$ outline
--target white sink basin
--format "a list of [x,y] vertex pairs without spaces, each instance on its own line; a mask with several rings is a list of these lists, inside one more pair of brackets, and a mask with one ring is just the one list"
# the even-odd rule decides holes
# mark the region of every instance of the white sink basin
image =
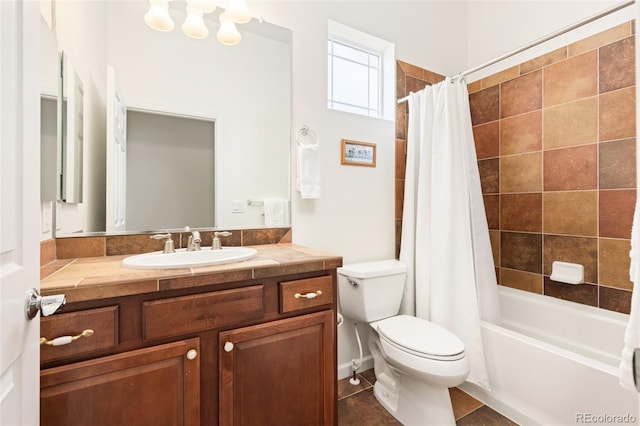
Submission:
[[131,256],[123,259],[122,263],[124,267],[139,269],[163,269],[190,268],[224,264],[242,261],[252,258],[257,254],[257,250],[252,248],[244,247],[224,247],[220,250],[212,250],[209,248],[204,248],[199,251],[186,251],[186,249],[179,249],[172,253],[154,252]]

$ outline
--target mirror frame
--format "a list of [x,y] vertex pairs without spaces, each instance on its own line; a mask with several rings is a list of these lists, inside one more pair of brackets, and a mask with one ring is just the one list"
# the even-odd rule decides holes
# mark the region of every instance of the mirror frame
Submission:
[[57,138],[58,154],[58,187],[57,201],[64,203],[83,203],[83,149],[84,127],[84,87],[81,79],[64,51],[60,51],[59,56],[59,66],[60,70],[59,87],[57,100],[58,126]]

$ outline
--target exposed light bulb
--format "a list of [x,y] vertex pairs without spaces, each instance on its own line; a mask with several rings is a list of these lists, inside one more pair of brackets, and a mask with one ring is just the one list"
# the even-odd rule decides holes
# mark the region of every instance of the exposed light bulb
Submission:
[[252,17],[250,13],[246,4],[245,0],[229,0],[229,4],[228,9],[224,12],[232,18],[235,23],[243,24],[249,22]]
[[173,30],[174,26],[173,20],[171,18],[168,11],[168,0],[150,0],[150,7],[144,16],[145,22],[152,28],[156,30],[165,32]]
[[210,13],[216,10],[216,2],[213,0],[187,0],[188,6],[193,8],[203,13]]
[[219,17],[220,23],[220,27],[218,31],[216,36],[219,42],[226,45],[234,45],[239,43],[241,39],[241,35],[235,26],[234,20],[224,12]]
[[209,31],[204,23],[203,18],[203,12],[188,5],[187,10],[187,16],[184,22],[181,27],[184,33],[190,37],[197,39],[202,39],[208,36]]

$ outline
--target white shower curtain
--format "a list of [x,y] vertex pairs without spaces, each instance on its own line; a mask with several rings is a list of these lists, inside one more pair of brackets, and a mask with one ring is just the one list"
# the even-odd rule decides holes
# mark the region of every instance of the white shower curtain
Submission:
[[482,195],[472,130],[467,88],[463,80],[447,78],[444,82],[431,86],[410,95],[407,146],[407,158],[400,258],[409,268],[401,312],[423,318],[445,327],[455,334],[464,342],[471,369],[468,381],[490,390],[483,349],[479,319],[499,323],[499,309],[494,265]]

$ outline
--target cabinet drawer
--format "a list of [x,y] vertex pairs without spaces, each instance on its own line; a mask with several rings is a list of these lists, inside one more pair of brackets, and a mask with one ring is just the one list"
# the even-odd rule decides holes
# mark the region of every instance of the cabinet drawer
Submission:
[[333,284],[331,275],[313,278],[281,282],[280,285],[280,312],[285,313],[325,305],[330,305],[333,300]]
[[242,321],[260,319],[264,316],[263,285],[252,286],[240,288],[165,299],[143,303],[144,340],[150,340],[187,334],[232,324]]
[[50,341],[61,336],[78,336],[85,330],[93,330],[93,335],[79,338],[66,345],[56,346],[41,343],[40,350],[40,362],[46,362],[99,351],[114,348],[118,345],[118,306],[109,306],[107,307],[56,315],[41,318],[41,337]]

